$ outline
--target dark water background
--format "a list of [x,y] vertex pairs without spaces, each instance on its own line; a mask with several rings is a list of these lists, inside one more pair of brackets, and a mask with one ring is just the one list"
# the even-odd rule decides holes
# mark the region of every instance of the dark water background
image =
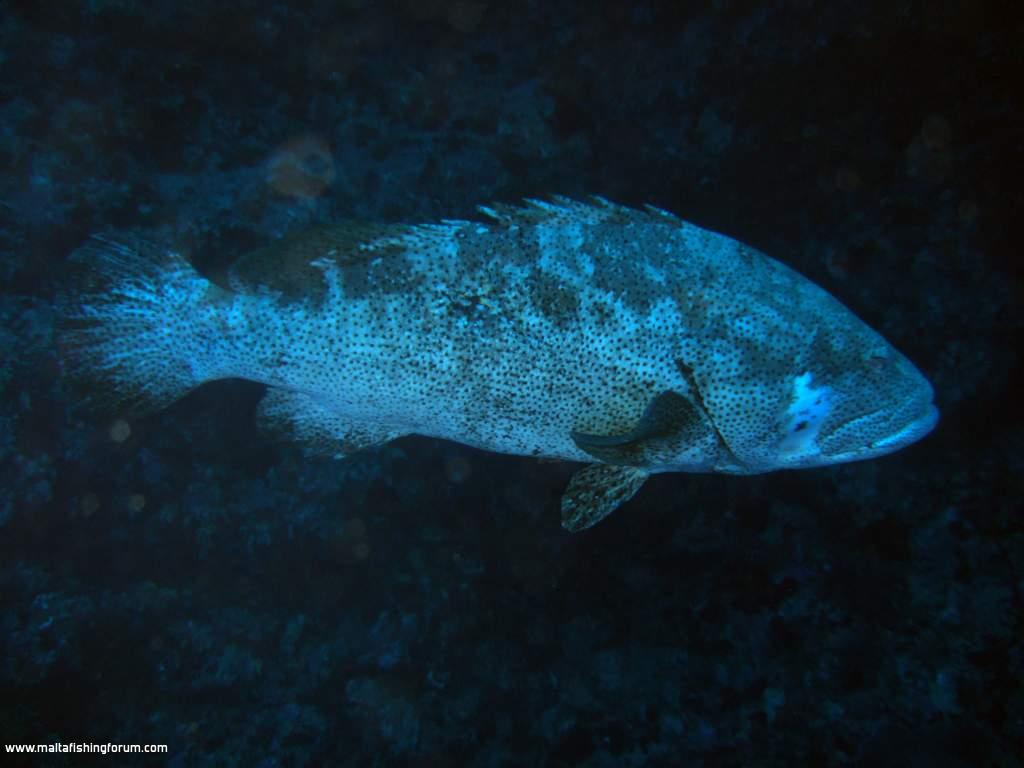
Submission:
[[[1024,70],[1021,3],[890,1],[556,3],[467,0],[232,2],[4,2],[0,11],[0,722],[4,742],[167,743],[170,757],[117,759],[110,764],[470,766],[1021,766],[1024,749],[1024,554],[1020,259],[1024,122],[1018,78]],[[934,383],[943,421],[927,440],[876,462],[755,477],[659,475],[627,506],[584,535],[559,528],[558,499],[574,466],[488,454],[416,437],[340,462],[315,459],[256,430],[252,417],[262,389],[240,381],[210,384],[158,415],[96,414],[62,378],[52,334],[52,301],[72,250],[94,231],[127,231],[186,249],[206,268],[309,223],[349,218],[409,222],[472,216],[475,204],[556,193],[653,204],[762,248],[827,288],[913,359]],[[45,765],[78,765],[81,758],[50,756]]]

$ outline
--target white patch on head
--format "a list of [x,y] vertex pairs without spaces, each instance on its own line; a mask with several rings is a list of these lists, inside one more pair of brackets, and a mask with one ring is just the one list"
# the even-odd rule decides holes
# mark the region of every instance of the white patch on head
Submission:
[[823,424],[833,408],[832,390],[828,386],[812,387],[813,375],[808,371],[796,377],[792,382],[793,392],[791,401],[785,413],[783,427],[784,433],[779,445],[779,450],[783,457],[792,458],[809,454],[815,455],[820,452],[815,442]]

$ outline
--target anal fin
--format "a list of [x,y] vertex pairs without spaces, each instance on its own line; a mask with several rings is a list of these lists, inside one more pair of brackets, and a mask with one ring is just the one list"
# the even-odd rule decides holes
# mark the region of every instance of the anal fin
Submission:
[[385,443],[405,433],[378,425],[354,422],[324,405],[306,393],[278,388],[269,388],[259,405],[258,418],[262,426],[300,442],[311,453],[332,456],[337,458]]
[[576,532],[593,526],[629,499],[637,492],[649,475],[645,470],[634,467],[593,464],[585,467],[574,474],[562,498],[561,505],[562,527],[571,532]]

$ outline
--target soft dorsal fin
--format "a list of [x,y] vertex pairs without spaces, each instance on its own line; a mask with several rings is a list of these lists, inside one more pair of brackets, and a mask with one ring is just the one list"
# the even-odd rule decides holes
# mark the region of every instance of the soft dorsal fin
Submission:
[[577,532],[593,526],[629,499],[637,492],[649,475],[646,471],[634,467],[593,464],[585,467],[574,474],[562,498],[561,505],[562,527],[571,532]]
[[[285,236],[279,240],[240,256],[228,268],[224,288],[245,292],[268,290],[281,294],[286,299],[317,298],[317,289],[324,287],[323,274],[312,262],[328,258],[343,267],[353,265],[386,255],[387,248],[366,249],[366,245],[386,238],[399,236],[409,231],[409,226],[402,224],[376,224],[357,221],[350,221],[316,227]],[[395,250],[404,250],[396,245]]]
[[578,448],[604,463],[625,466],[649,466],[656,463],[659,456],[677,453],[681,446],[692,444],[706,436],[709,429],[707,420],[696,406],[686,397],[672,390],[666,390],[653,398],[636,424],[628,433],[617,435],[598,435],[572,431],[571,436]]

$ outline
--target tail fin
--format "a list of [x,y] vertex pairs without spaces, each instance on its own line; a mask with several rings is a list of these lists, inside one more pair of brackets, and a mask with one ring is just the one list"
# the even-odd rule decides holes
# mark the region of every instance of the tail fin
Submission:
[[58,298],[58,339],[69,374],[97,384],[95,400],[153,408],[163,407],[205,381],[218,377],[210,366],[215,334],[211,322],[218,300],[229,295],[200,275],[181,254],[141,242],[125,244],[97,236],[71,256],[69,268],[81,273]]

